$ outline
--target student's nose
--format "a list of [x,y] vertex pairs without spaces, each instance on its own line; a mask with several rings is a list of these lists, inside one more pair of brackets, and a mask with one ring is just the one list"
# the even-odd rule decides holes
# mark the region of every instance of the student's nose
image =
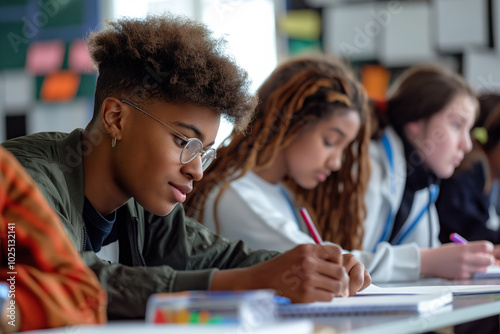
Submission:
[[470,133],[469,131],[464,131],[464,132],[461,137],[461,149],[466,153],[471,151],[472,149],[472,143]]
[[343,152],[342,150],[337,150],[330,154],[329,158],[327,162],[327,167],[332,171],[337,171],[340,169]]
[[196,181],[197,181],[201,180],[203,176],[202,161],[201,155],[198,155],[191,161],[183,166],[183,173],[188,176],[191,180]]

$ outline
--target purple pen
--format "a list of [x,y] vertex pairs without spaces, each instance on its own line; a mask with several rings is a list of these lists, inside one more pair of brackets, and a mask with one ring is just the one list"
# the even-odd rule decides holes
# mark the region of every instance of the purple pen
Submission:
[[451,233],[450,236],[450,240],[457,243],[462,244],[467,244],[468,242],[467,240],[457,233]]

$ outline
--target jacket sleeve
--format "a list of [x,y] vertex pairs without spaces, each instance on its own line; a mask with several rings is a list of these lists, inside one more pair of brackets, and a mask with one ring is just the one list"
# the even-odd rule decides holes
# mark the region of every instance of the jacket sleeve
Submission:
[[159,217],[145,212],[145,227],[142,255],[147,266],[128,266],[121,264],[111,264],[98,258],[93,252],[82,252],[85,261],[95,272],[108,293],[108,315],[110,319],[144,318],[148,297],[155,293],[191,290],[210,290],[212,276],[216,270],[246,267],[270,259],[280,253],[265,251],[252,251],[242,242],[231,242],[214,234],[193,219],[185,217],[183,207],[178,204],[170,214],[164,217]]
[[197,270],[201,268],[211,268],[226,269],[246,267],[265,261],[279,254],[278,252],[263,250],[252,251],[243,241],[232,242],[227,239],[213,233],[194,219],[185,216],[184,208],[179,203],[174,210],[166,217],[150,216],[147,220],[144,247],[144,255],[148,265],[158,265],[157,261],[166,261],[169,265],[178,270]]
[[[117,218],[121,233],[125,231],[126,237],[120,239],[120,257],[122,253],[122,240],[133,242],[130,252],[140,252],[145,262],[136,260],[139,256],[114,264],[102,260],[94,252],[81,252],[84,261],[94,272],[108,293],[108,318],[113,319],[121,319],[144,318],[148,297],[155,293],[189,290],[206,290],[210,288],[212,276],[216,270],[250,266],[276,256],[278,252],[260,251],[253,252],[241,242],[232,243],[211,233],[195,221],[184,216],[184,208],[178,204],[171,213],[163,217],[156,216],[147,212],[131,199],[121,210],[130,214],[127,219]],[[33,148],[29,144],[12,142],[8,150],[14,151],[39,185],[48,202],[59,215],[68,233],[79,251],[84,249],[83,223],[81,213],[75,209],[75,198],[84,194],[70,193],[68,179],[76,183],[83,182],[83,170],[77,156],[75,161],[63,161],[63,165],[59,162],[47,159],[48,152],[42,152],[40,159],[33,159]],[[138,228],[137,235],[126,230],[134,219]]]
[[[57,216],[46,202],[37,187],[14,157],[13,157],[1,147],[0,152],[0,207],[2,213],[0,217],[1,246],[0,252],[4,266],[0,269],[1,280],[10,282],[15,289],[11,294],[12,301],[20,310],[21,331],[81,324],[102,323],[106,321],[106,295],[95,276],[85,265],[63,228]],[[9,263],[10,259],[14,259],[12,268]]]

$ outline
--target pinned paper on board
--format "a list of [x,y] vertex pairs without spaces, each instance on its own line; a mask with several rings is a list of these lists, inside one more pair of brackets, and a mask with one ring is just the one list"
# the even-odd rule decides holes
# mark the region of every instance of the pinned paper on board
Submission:
[[280,29],[287,33],[290,38],[304,40],[314,41],[319,39],[321,34],[321,18],[318,12],[311,10],[290,10],[285,17],[278,20],[278,25]]
[[78,73],[87,74],[91,74],[96,72],[93,65],[89,54],[87,49],[87,45],[85,41],[81,39],[77,39],[70,44],[69,50],[69,54],[68,65],[70,69]]
[[10,112],[15,111],[23,112],[30,109],[34,101],[35,93],[35,83],[33,77],[23,70],[8,70],[2,72],[0,79],[2,82],[2,99],[0,108],[4,108]]
[[49,41],[40,41],[31,43],[28,49],[26,59],[26,68],[27,72],[33,75],[46,75],[52,73],[61,69],[63,63],[65,52],[65,45],[63,41],[59,40],[53,40]]
[[364,65],[361,70],[361,77],[362,83],[369,97],[376,100],[382,100],[382,101],[386,99],[386,93],[388,89],[390,80],[390,73],[385,67],[377,65]]

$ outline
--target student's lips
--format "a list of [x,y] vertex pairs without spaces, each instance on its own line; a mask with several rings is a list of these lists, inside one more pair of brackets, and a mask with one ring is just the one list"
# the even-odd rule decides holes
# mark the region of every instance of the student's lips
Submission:
[[325,182],[329,175],[329,173],[326,173],[320,172],[318,173],[317,174],[317,178],[319,182]]
[[453,161],[454,166],[457,167],[460,165],[463,159],[462,157],[456,157]]
[[172,187],[174,196],[177,202],[182,203],[185,201],[186,197],[186,195],[192,191],[192,188],[188,186],[183,186],[170,183],[169,185]]

